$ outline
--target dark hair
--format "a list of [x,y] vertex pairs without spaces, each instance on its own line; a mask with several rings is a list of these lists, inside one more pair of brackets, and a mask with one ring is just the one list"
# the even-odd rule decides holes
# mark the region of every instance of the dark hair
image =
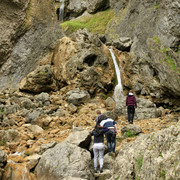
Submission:
[[101,114],[98,118],[98,123],[99,123],[106,118],[108,117],[104,114]]
[[101,128],[102,130],[102,128],[99,123],[96,123],[95,130],[98,134],[102,133],[100,131]]

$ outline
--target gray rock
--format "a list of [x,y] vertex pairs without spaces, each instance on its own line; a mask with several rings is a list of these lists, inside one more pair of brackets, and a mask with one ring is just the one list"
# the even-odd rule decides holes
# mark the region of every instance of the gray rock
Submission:
[[68,11],[70,11],[70,16],[75,17],[79,16],[80,15],[86,10],[87,6],[86,0],[78,1],[80,0],[69,0],[69,6],[67,8]]
[[15,104],[16,105],[5,105],[4,108],[5,114],[11,114],[16,113],[19,108],[20,108],[19,105]]
[[57,143],[58,142],[53,141],[47,144],[43,144],[40,146],[40,150],[39,150],[38,154],[42,155],[44,152],[51,148],[54,148]]
[[7,157],[4,151],[0,149],[0,179],[2,179],[3,175],[3,174],[5,170],[3,169],[5,165],[7,162]]
[[127,136],[129,135],[126,133],[130,133],[130,137],[132,135],[137,135],[141,133],[142,131],[142,130],[139,126],[132,124],[128,124],[130,125],[124,126],[125,127],[121,128],[121,131],[122,135]]
[[141,83],[136,83],[134,87],[134,92],[135,90],[136,94],[140,94],[142,90],[143,86]]
[[78,108],[74,105],[71,103],[71,105],[70,103],[68,107],[71,113],[75,113],[76,112]]
[[0,168],[1,168],[5,165],[7,161],[7,157],[4,151],[0,149],[0,166],[1,164]]
[[23,91],[34,93],[39,93],[44,92],[42,91],[48,92],[52,90],[56,90],[57,89],[56,84],[56,80],[54,79],[54,75],[52,69],[51,70],[50,66],[46,65],[47,66],[40,66],[29,74],[28,73],[27,77],[22,80],[20,84],[20,90]]
[[112,111],[108,111],[104,113],[106,116],[114,120],[115,122],[118,118],[118,115],[114,112]]
[[3,119],[2,125],[3,127],[12,126],[16,124],[16,122],[12,119],[10,119],[6,117]]
[[87,0],[87,11],[90,13],[94,13],[98,10],[103,10],[108,8],[109,6],[109,0]]
[[132,44],[132,40],[128,37],[121,37],[121,38],[113,40],[112,45],[118,49],[122,51],[130,51],[130,48]]
[[83,103],[88,102],[88,101],[90,98],[90,96],[88,92],[83,90],[78,89],[80,88],[75,88],[77,89],[72,90],[67,93],[66,94],[68,102],[73,104],[75,105],[79,105]]
[[65,142],[67,142],[75,145],[85,149],[88,149],[90,145],[91,141],[91,136],[88,130],[81,130],[77,131],[73,131],[65,140]]
[[155,133],[151,133],[146,135],[141,135],[132,143],[126,145],[120,150],[116,160],[114,171],[115,176],[122,180],[128,180],[137,178],[144,179],[159,179],[163,178],[168,179],[178,179],[180,176],[180,170],[179,172],[180,164],[180,158],[179,154],[180,146],[179,142],[180,140],[180,126],[178,125],[176,126],[172,126],[168,128]]
[[40,116],[41,112],[40,112],[37,110],[33,110],[33,111],[28,113],[26,119],[26,123],[38,124],[38,119]]
[[35,96],[35,99],[38,103],[40,107],[47,106],[50,104],[50,98],[48,93],[43,92],[41,93],[40,94]]
[[21,98],[20,99],[21,102],[20,103],[22,108],[28,109],[28,110],[36,107],[35,106],[35,105],[29,98],[23,97]]
[[36,165],[35,174],[36,174],[38,179],[41,180],[49,179],[50,180],[62,179],[66,177],[70,177],[86,179],[92,180],[94,179],[92,173],[91,173],[89,168],[89,164],[91,161],[91,157],[89,152],[75,145],[68,143],[64,142],[56,145],[55,147],[48,150],[44,153],[43,154],[37,166]]
[[20,132],[14,129],[9,129],[7,130],[0,130],[0,139],[3,143],[12,142],[19,142],[21,138],[21,134],[19,133]]

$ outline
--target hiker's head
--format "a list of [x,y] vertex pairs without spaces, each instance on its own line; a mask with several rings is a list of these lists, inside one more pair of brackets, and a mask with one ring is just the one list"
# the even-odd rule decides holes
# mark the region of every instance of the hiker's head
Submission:
[[98,110],[96,111],[97,115],[101,114],[101,112],[102,111]]
[[98,118],[99,123],[100,122],[106,118],[108,117],[104,114],[101,114]]
[[128,95],[132,95],[131,96],[133,95],[133,91],[131,90],[130,89]]

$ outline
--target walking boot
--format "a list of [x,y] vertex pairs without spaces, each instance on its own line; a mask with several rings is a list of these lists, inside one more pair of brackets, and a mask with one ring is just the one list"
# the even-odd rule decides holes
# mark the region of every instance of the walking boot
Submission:
[[103,171],[103,168],[100,168],[100,173],[104,172]]

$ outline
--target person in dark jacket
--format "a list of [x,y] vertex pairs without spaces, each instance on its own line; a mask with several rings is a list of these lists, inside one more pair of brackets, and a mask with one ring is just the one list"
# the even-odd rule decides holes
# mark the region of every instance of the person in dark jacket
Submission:
[[115,154],[116,141],[117,125],[115,121],[112,119],[107,117],[103,119],[100,123],[100,124],[104,129],[108,129],[108,130],[105,134],[107,142],[109,156],[110,155],[113,153]]
[[103,168],[104,154],[104,147],[105,149],[104,142],[104,133],[109,130],[106,128],[104,128],[97,123],[94,130],[92,131],[91,135],[94,136],[94,143],[93,147],[94,159],[94,172],[97,173],[98,159],[99,156],[100,172],[101,173],[103,172]]
[[126,98],[126,103],[128,115],[128,120],[129,124],[133,124],[133,121],[135,112],[135,108],[137,108],[136,98],[135,97],[133,93],[131,92],[133,91],[129,91],[128,96]]

